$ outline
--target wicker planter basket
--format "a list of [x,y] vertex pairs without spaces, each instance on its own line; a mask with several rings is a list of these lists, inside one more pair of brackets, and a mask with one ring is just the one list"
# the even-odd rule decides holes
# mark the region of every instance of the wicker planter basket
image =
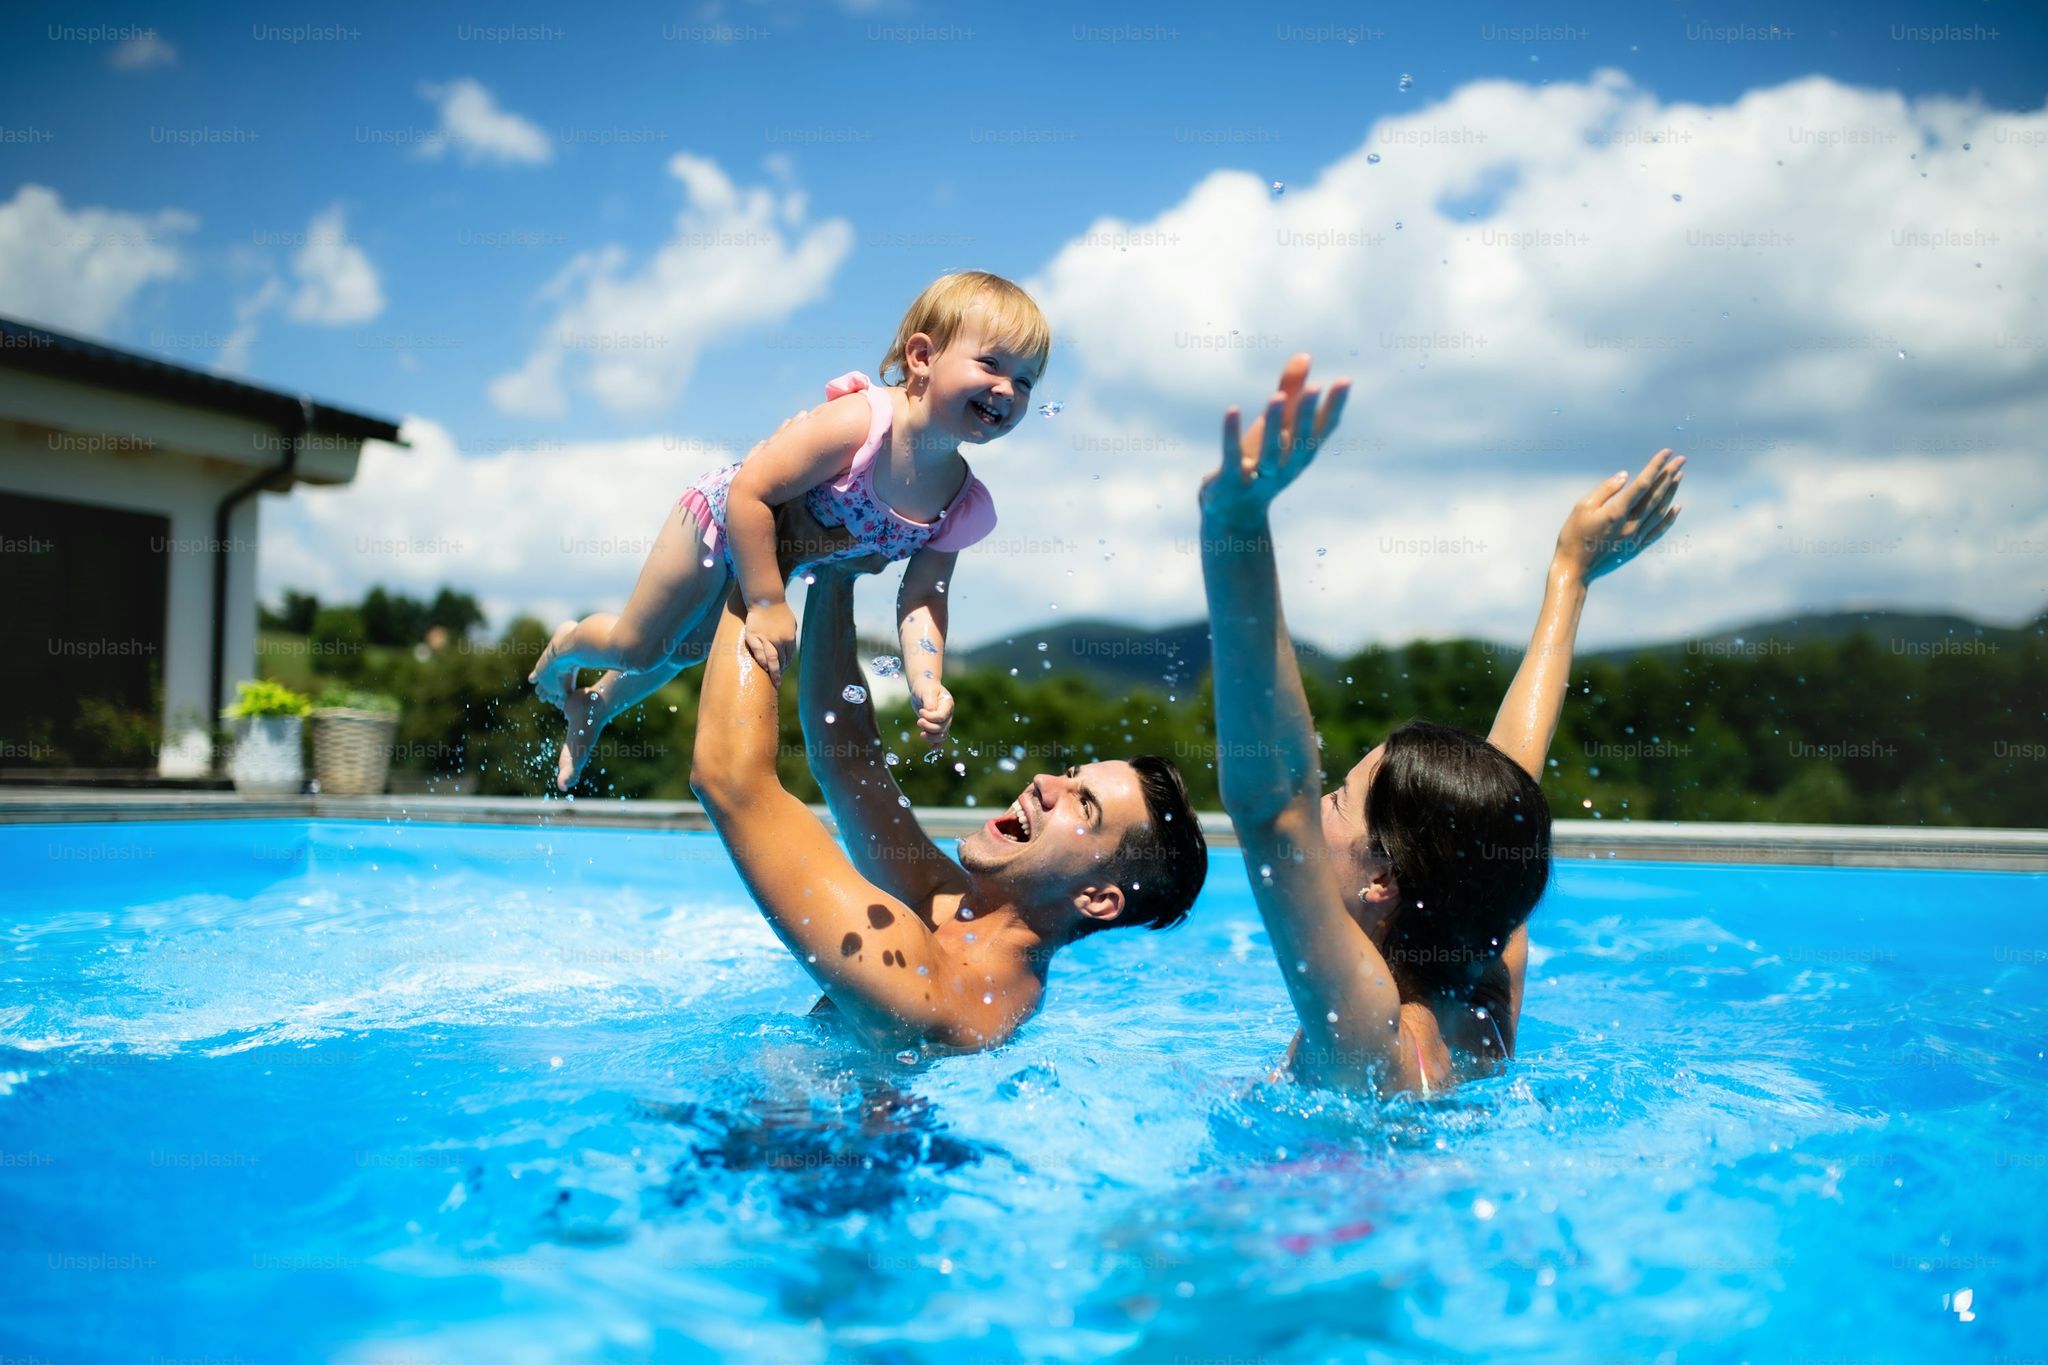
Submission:
[[390,766],[399,716],[384,712],[332,708],[315,710],[311,717],[315,773],[320,793],[330,795],[379,795],[384,791]]

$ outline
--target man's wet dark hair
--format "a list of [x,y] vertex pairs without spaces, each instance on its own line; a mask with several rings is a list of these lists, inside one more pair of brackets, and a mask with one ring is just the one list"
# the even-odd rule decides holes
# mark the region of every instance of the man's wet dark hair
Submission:
[[1506,753],[1483,739],[1452,727],[1415,719],[1391,732],[1365,798],[1371,852],[1391,863],[1399,900],[1386,922],[1385,955],[1403,1001],[1442,995],[1494,1005],[1496,1017],[1505,1017],[1504,1001],[1493,1002],[1481,983],[1501,976],[1491,969],[1512,933],[1528,919],[1547,885],[1551,852],[1551,814],[1541,787]]
[[1127,760],[1136,772],[1148,819],[1125,833],[1105,869],[1106,876],[1124,891],[1124,909],[1113,921],[1088,923],[1080,930],[1082,935],[1107,929],[1140,925],[1156,930],[1174,927],[1185,919],[1207,876],[1207,845],[1181,773],[1169,758],[1144,754]]

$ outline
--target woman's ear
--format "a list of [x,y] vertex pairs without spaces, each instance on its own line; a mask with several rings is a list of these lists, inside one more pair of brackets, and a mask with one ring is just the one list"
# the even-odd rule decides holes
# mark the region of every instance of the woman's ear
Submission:
[[1383,905],[1395,903],[1401,893],[1391,864],[1377,859],[1372,865],[1372,875],[1360,894],[1366,905]]

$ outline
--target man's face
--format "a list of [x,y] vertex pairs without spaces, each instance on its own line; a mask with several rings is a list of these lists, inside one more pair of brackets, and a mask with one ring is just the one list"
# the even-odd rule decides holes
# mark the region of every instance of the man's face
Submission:
[[1038,774],[1009,807],[959,842],[960,864],[974,875],[1001,877],[1019,897],[1067,899],[1087,888],[1105,885],[1098,871],[1114,855],[1126,833],[1149,820],[1137,773],[1128,762],[1113,760],[1072,767],[1063,774]]

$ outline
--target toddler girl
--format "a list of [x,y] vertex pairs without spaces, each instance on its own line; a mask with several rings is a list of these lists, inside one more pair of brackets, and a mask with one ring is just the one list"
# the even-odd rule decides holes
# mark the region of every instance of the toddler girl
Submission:
[[[998,276],[973,270],[943,277],[926,288],[904,316],[881,369],[884,387],[855,371],[826,384],[827,402],[775,434],[741,461],[707,473],[689,488],[666,520],[623,612],[561,624],[528,679],[544,699],[562,708],[570,724],[556,773],[560,790],[573,785],[603,725],[703,658],[729,587],[736,578],[746,602],[745,648],[776,684],[793,655],[797,630],[778,563],[773,507],[802,495],[816,520],[851,533],[853,544],[808,562],[882,555],[908,561],[897,605],[905,674],[916,705],[920,733],[935,747],[943,743],[952,719],[953,700],[941,683],[947,620],[945,598],[958,552],[988,534],[996,522],[991,496],[960,455],[960,446],[985,444],[1017,426],[1050,351],[1050,329],[1024,290]],[[612,670],[588,690],[576,686],[576,671],[587,666]]]

